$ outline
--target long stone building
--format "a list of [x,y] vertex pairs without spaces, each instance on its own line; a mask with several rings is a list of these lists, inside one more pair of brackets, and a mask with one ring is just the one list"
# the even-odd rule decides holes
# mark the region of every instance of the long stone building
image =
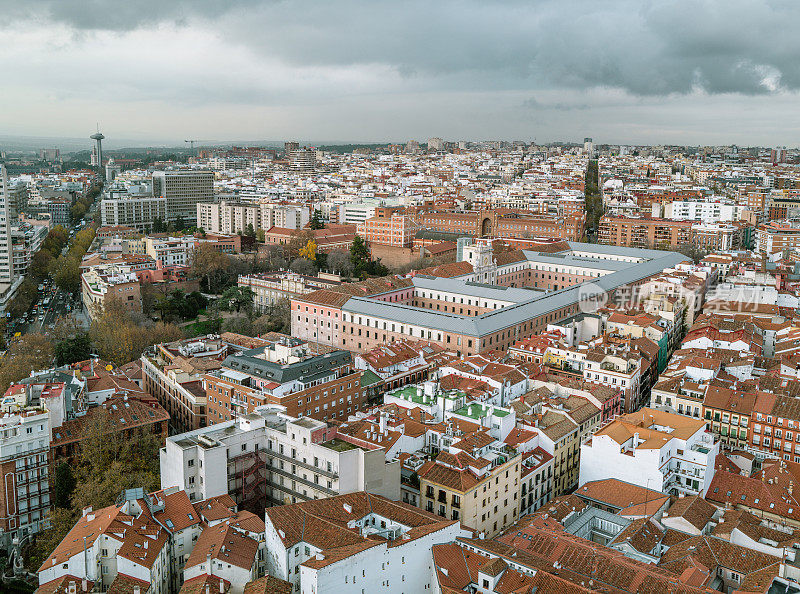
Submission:
[[619,296],[661,272],[686,260],[685,256],[670,252],[571,242],[548,244],[549,253],[525,250],[494,253],[491,240],[479,239],[464,247],[461,261],[424,270],[402,277],[385,277],[313,292],[293,298],[291,302],[292,336],[357,352],[365,352],[385,343],[411,337],[431,341],[462,356],[509,347],[519,340],[545,330],[548,324],[561,320],[592,307],[597,298],[603,302],[611,295]]

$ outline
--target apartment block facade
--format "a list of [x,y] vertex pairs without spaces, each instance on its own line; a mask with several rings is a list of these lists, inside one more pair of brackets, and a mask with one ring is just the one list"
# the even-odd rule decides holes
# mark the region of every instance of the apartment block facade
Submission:
[[197,216],[197,203],[212,202],[214,195],[214,172],[201,170],[172,170],[168,171],[155,171],[152,176],[152,185],[153,197],[165,199],[166,219],[173,220],[180,216],[186,221],[196,222]]

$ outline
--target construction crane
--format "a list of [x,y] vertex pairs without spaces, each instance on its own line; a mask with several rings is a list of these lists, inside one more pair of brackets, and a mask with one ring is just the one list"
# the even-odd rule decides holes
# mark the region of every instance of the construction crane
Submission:
[[183,142],[191,144],[190,145],[190,149],[193,156],[195,155],[194,150],[194,146],[195,142],[199,142],[199,140],[193,139],[189,139],[191,140],[186,140]]

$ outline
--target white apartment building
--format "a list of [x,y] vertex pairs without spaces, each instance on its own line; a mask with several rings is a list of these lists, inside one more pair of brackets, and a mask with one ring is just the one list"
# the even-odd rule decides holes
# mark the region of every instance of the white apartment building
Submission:
[[152,179],[153,196],[165,199],[166,203],[166,215],[169,220],[174,220],[179,216],[187,221],[195,222],[197,218],[197,204],[214,200],[214,172],[203,170],[171,170],[153,172]]
[[145,249],[145,253],[157,261],[161,262],[163,266],[169,267],[174,266],[187,266],[191,264],[196,244],[194,237],[190,236],[178,236],[176,237],[145,237],[143,241]]
[[67,575],[89,580],[99,584],[101,591],[106,591],[121,573],[147,585],[142,590],[151,594],[166,594],[171,591],[169,576],[170,566],[167,530],[154,522],[149,511],[135,500],[128,500],[120,507],[114,505],[95,511],[90,507],[83,509],[83,515],[64,539],[45,561],[39,571],[39,582],[41,586]]
[[442,138],[437,137],[433,137],[428,139],[427,144],[429,151],[442,151],[444,148],[444,142]]
[[266,230],[272,227],[286,228],[291,229],[303,229],[308,223],[310,219],[309,208],[306,206],[293,204],[283,205],[263,202],[259,205],[261,217],[261,226]]
[[[642,376],[641,361],[636,354],[630,352],[623,348],[617,349],[609,345],[601,345],[587,354],[583,369],[583,377],[586,382],[621,389],[626,407],[638,405],[641,392],[641,384]],[[579,354],[582,349],[578,349]]]
[[10,194],[11,190],[8,185],[7,173],[4,165],[0,164],[0,286],[4,284],[10,285],[14,282],[15,276],[13,264],[10,207]]
[[705,420],[642,407],[639,411],[621,416],[607,424],[581,445],[579,486],[592,481],[613,478],[671,494],[699,494],[705,496],[715,472],[715,462],[719,449],[719,443],[706,428]]
[[162,488],[177,486],[186,491],[192,501],[229,494],[239,503],[252,500],[278,505],[324,498],[339,494],[366,491],[398,501],[400,497],[400,460],[387,461],[385,448],[344,436],[338,437],[336,428],[308,417],[294,418],[284,414],[282,407],[267,405],[255,409],[254,413],[241,416],[235,419],[168,438],[166,445],[160,452]]
[[269,574],[293,583],[293,592],[320,594],[350,592],[383,592],[394,594],[431,591],[436,582],[432,565],[431,546],[451,541],[468,533],[457,520],[448,520],[411,506],[366,493],[360,492],[319,501],[268,508],[266,512],[265,537],[267,548],[267,567]]
[[259,572],[259,542],[226,522],[205,528],[200,535],[195,546],[196,550],[187,560],[184,572],[184,582],[205,576],[214,576],[223,580],[231,586],[227,594],[242,594],[247,583],[257,579]]
[[323,278],[303,276],[286,270],[285,272],[263,273],[257,273],[249,275],[240,275],[238,279],[238,286],[251,288],[254,293],[254,306],[260,311],[264,311],[286,299],[305,294],[318,290],[338,285],[340,281],[328,280]]
[[156,219],[166,220],[166,200],[160,197],[131,195],[123,197],[102,199],[100,207],[102,226],[126,226],[135,228],[142,231],[149,231]]
[[16,274],[25,274],[30,264],[33,255],[38,252],[48,234],[49,230],[46,225],[33,225],[23,222],[18,222],[11,228],[12,238],[12,266]]
[[338,205],[338,222],[341,224],[354,224],[356,225],[374,217],[376,210],[381,205],[376,201],[366,201],[362,202],[352,202]]
[[137,276],[128,265],[112,263],[93,266],[81,274],[81,287],[83,308],[91,320],[102,311],[106,297],[113,295],[118,298],[125,308],[133,312],[141,312],[142,305],[139,280]]
[[291,170],[299,172],[311,172],[314,170],[316,163],[316,151],[305,148],[291,151],[288,156]]
[[240,594],[247,583],[257,578],[264,571],[263,520],[251,513],[238,511],[228,497],[192,504],[184,491],[174,488],[146,494],[141,487],[122,491],[114,505],[96,511],[88,507],[67,535],[43,563],[38,573],[40,588],[44,591],[55,591],[53,586],[66,577],[94,582],[94,591],[136,592],[137,586],[140,594],[172,594],[179,590],[184,581],[203,575],[214,575],[227,580],[230,594]]
[[272,227],[276,227],[292,229],[303,229],[309,221],[309,210],[307,206],[288,204],[276,204],[268,202],[250,203],[229,202],[224,200],[219,202],[197,204],[197,225],[209,233],[232,234],[245,233],[250,225],[255,230],[262,229],[266,231]]
[[715,200],[676,200],[663,206],[663,217],[674,220],[692,220],[704,223],[733,222],[741,219],[746,206],[737,204],[732,201]]
[[14,538],[21,538],[37,532],[47,526],[46,517],[50,510],[50,479],[48,471],[48,456],[50,444],[50,425],[48,412],[40,409],[32,409],[16,414],[5,414],[0,420],[0,474],[4,486],[0,492],[0,548],[7,548]]

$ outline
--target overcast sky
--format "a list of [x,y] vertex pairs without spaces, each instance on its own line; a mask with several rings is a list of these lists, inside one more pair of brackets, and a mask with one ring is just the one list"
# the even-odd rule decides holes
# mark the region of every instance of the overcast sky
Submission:
[[465,139],[578,140],[591,135],[597,143],[797,145],[800,134],[800,3],[796,0],[393,0],[271,0],[0,0],[0,134],[80,137],[92,133],[98,120],[106,136],[147,141],[262,139],[383,141],[438,136],[451,140]]

